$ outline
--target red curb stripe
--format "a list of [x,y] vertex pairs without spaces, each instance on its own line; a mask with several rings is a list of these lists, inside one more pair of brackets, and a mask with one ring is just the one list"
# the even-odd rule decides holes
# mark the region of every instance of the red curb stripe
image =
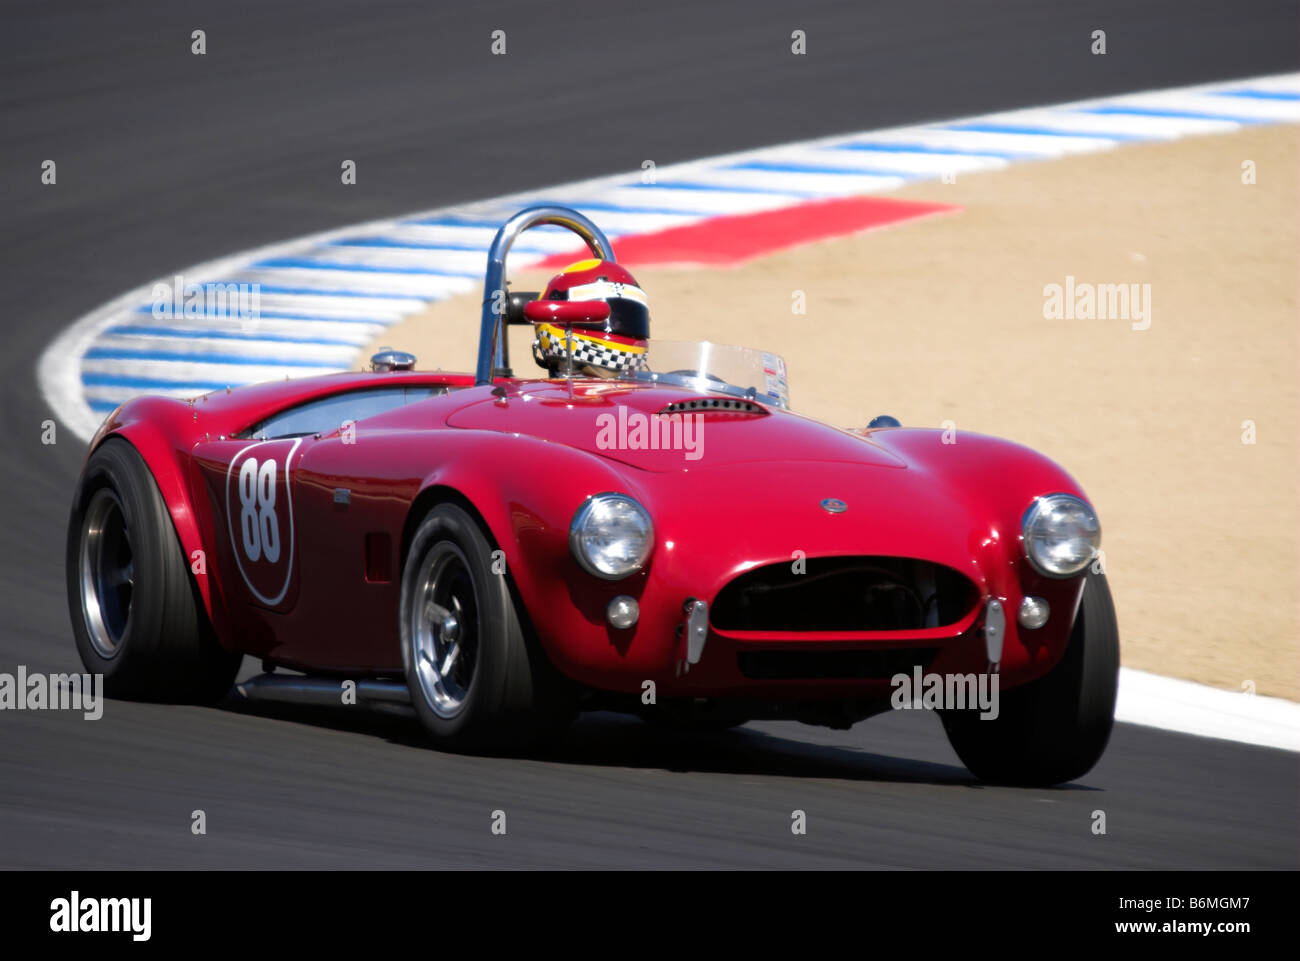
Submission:
[[[688,265],[730,266],[789,247],[887,226],[916,218],[961,209],[952,205],[871,196],[818,201],[759,213],[713,217],[687,225],[621,238],[616,242],[616,254],[620,262],[632,266]],[[572,253],[551,255],[536,266],[541,269],[561,268],[587,253],[576,250]]]

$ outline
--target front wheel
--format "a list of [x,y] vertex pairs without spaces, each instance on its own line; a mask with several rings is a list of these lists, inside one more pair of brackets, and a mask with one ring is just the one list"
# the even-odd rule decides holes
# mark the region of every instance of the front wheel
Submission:
[[458,505],[447,503],[430,510],[412,539],[403,572],[400,605],[400,629],[404,671],[414,707],[427,732],[442,746],[467,750],[529,747],[558,735],[574,716],[572,687],[549,662],[520,617],[505,571],[494,568],[492,546],[474,518]]
[[106,692],[110,697],[175,702],[214,702],[228,692],[243,658],[222,649],[215,638],[166,505],[146,462],[128,441],[111,437],[90,454],[70,518],[66,544],[67,592],[75,642],[87,672],[103,675]]
[[951,744],[963,763],[978,777],[989,782],[1048,786],[1074,780],[1086,774],[1101,757],[1112,730],[1117,691],[1119,663],[1118,629],[1112,599],[1104,574],[1089,571],[1065,655],[1059,663],[1044,677],[1001,694],[998,718],[983,721],[976,711],[948,711],[940,713]]

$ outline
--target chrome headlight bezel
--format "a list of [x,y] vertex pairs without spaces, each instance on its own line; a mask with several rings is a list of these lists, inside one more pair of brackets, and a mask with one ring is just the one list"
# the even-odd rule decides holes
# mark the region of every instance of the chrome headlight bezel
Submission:
[[[632,496],[618,491],[608,491],[589,496],[576,510],[570,524],[569,543],[571,553],[585,572],[604,580],[621,580],[642,570],[654,546],[654,532],[652,519],[648,511]],[[645,533],[640,547],[631,563],[621,566],[601,562],[600,558],[593,557],[585,540],[592,534],[586,529],[596,509],[614,502],[621,502],[629,505],[644,522]]]
[[[1100,548],[1101,528],[1096,512],[1088,502],[1074,495],[1063,493],[1053,493],[1036,497],[1022,516],[1021,529],[1021,544],[1024,555],[1034,570],[1046,577],[1057,579],[1067,579],[1083,573],[1096,557]],[[1087,557],[1077,564],[1068,567],[1054,566],[1043,558],[1042,543],[1053,536],[1050,532],[1036,529],[1040,524],[1049,523],[1046,516],[1049,512],[1060,507],[1083,510],[1091,523],[1084,526],[1092,528],[1084,538],[1088,548]]]

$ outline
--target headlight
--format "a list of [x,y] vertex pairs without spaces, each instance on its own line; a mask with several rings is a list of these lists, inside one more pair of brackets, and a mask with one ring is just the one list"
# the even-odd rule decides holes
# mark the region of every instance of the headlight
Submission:
[[1068,577],[1079,573],[1092,561],[1100,546],[1100,526],[1096,515],[1090,505],[1075,496],[1057,493],[1036,498],[1026,513],[1022,523],[1022,541],[1027,558],[1038,571],[1051,577]]
[[611,580],[623,578],[641,569],[650,553],[653,543],[653,528],[649,515],[639,503],[627,495],[616,493],[602,493],[591,497],[575,512],[570,531],[570,549],[580,565],[588,572],[598,577]]

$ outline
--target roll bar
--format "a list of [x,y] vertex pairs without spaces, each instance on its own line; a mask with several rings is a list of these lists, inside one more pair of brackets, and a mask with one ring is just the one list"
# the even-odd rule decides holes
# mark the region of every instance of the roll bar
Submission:
[[498,231],[489,250],[485,282],[475,380],[476,385],[487,385],[508,363],[505,330],[506,314],[509,301],[506,285],[505,268],[507,254],[518,235],[531,227],[550,224],[564,227],[581,237],[594,257],[610,261],[616,260],[611,244],[602,231],[586,217],[572,209],[556,205],[545,205],[527,208],[514,215]]

